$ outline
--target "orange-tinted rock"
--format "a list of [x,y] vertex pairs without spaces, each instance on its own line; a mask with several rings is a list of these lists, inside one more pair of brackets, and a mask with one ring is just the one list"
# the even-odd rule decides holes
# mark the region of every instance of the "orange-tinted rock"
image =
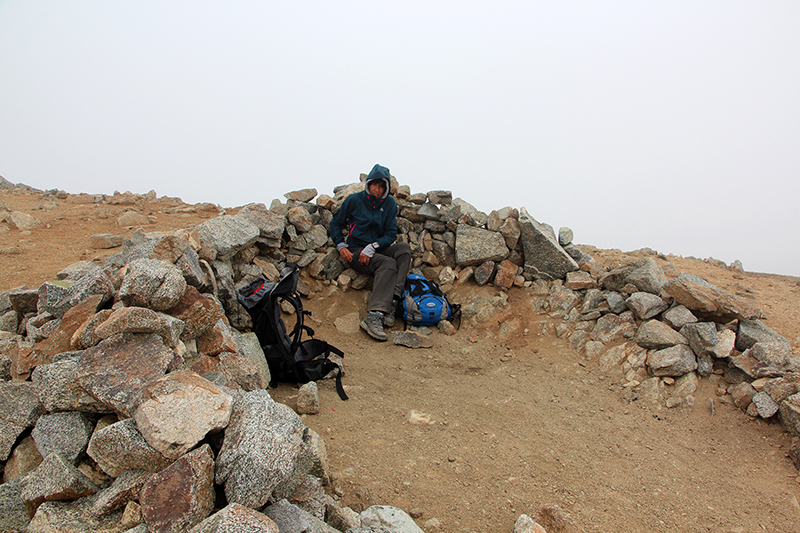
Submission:
[[141,489],[140,499],[143,519],[152,533],[166,533],[186,531],[206,518],[213,511],[215,498],[214,485],[214,460],[210,447],[206,444],[184,456],[168,467],[150,478]]
[[85,299],[65,312],[61,322],[54,332],[46,339],[33,346],[35,365],[51,363],[54,355],[72,350],[72,338],[76,331],[90,318],[96,314],[98,306],[103,302],[103,296],[98,294]]

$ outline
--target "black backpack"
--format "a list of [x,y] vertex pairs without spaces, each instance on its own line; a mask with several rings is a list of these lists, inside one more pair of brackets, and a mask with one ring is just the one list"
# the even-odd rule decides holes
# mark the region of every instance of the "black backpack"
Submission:
[[[296,291],[299,274],[299,268],[291,262],[283,268],[278,282],[271,282],[262,275],[237,291],[237,299],[247,310],[253,320],[253,329],[260,343],[270,370],[272,387],[278,382],[295,383],[305,383],[323,378],[333,371],[336,371],[336,386],[337,392],[342,400],[348,399],[341,382],[341,368],[329,358],[332,353],[344,358],[343,352],[324,341],[311,338],[305,341],[301,341],[303,331],[313,338],[314,330],[303,324],[305,315],[310,315],[310,311],[304,311],[300,297]],[[287,331],[286,325],[281,317],[280,301],[286,301],[294,307],[297,320],[291,332]]]

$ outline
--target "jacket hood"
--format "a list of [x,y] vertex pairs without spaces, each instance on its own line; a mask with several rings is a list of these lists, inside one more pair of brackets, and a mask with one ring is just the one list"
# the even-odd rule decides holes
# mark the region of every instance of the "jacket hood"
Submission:
[[381,198],[385,199],[389,194],[391,186],[391,176],[388,168],[377,164],[376,163],[368,175],[364,185],[365,191],[369,196],[369,185],[371,181],[382,180],[385,187],[385,191]]

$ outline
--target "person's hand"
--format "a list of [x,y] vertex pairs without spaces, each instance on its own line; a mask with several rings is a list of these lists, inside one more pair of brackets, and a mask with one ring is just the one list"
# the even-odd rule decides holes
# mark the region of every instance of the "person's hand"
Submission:
[[370,260],[370,257],[362,253],[361,255],[360,253],[358,260],[360,264],[365,266],[369,264]]
[[346,261],[348,263],[352,260],[353,256],[351,251],[347,248],[345,247],[338,251],[340,252],[339,253],[340,257]]

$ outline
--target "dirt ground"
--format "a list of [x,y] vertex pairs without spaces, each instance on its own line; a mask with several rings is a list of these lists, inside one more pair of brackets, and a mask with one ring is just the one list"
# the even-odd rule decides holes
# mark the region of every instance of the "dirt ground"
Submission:
[[[352,313],[363,313],[365,293],[326,287],[306,301],[317,336],[345,351],[347,403],[339,400],[330,382],[321,383],[321,413],[303,417],[306,424],[324,436],[334,478],[328,489],[357,511],[373,503],[393,505],[412,512],[425,532],[510,532],[520,513],[534,515],[542,504],[557,503],[588,532],[800,532],[800,475],[787,455],[792,439],[777,422],[752,419],[716,395],[710,380],[702,379],[693,410],[668,409],[639,400],[627,404],[622,398],[622,374],[602,375],[595,360],[585,360],[554,335],[539,335],[541,321],[555,321],[532,310],[527,289],[509,291],[510,309],[475,327],[465,322],[453,337],[433,332],[434,348],[414,350],[373,340],[360,330],[348,335],[333,326],[336,319]],[[89,237],[96,234],[130,235],[135,230],[117,227],[116,218],[127,209],[155,217],[155,223],[142,228],[147,232],[189,227],[217,215],[216,211],[177,212],[172,199],[153,199],[133,205],[86,204],[70,199],[43,202],[42,195],[0,191],[0,201],[9,210],[31,214],[44,224],[27,232],[0,226],[0,291],[23,285],[34,288],[76,260],[98,261],[117,250],[92,250]],[[800,278],[736,272],[697,259],[666,256],[679,271],[697,274],[726,291],[739,294],[765,311],[765,323],[791,341],[796,354],[800,348]],[[469,284],[455,288],[450,297],[463,304],[476,295],[496,295],[497,289]],[[612,266],[630,257],[620,251],[582,247],[604,265]],[[283,385],[271,391],[277,400],[294,406],[297,389]],[[500,333],[500,323],[518,319],[521,333],[505,338]],[[430,423],[410,423],[411,412]]]

